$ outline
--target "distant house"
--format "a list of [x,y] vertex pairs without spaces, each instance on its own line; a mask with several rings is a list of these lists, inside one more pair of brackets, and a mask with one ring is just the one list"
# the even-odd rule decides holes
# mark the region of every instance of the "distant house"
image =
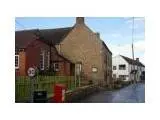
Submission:
[[[74,74],[72,68],[75,66],[69,60],[58,54],[58,53],[55,47],[42,37],[39,36],[39,31],[35,30],[26,30],[22,31],[16,31],[15,34],[15,65],[16,75],[19,76],[25,76],[27,75],[27,71],[29,67],[35,67],[39,68],[40,71],[46,71],[52,68],[52,71],[54,71],[56,75],[72,75]],[[64,31],[58,31],[58,32],[62,33]],[[47,32],[47,30],[44,30],[44,32]],[[56,31],[53,31],[53,33],[56,32]],[[57,40],[59,39],[57,36]]]
[[115,79],[119,79],[125,81],[130,81],[136,79],[138,81],[142,80],[141,79],[141,76],[144,75],[145,70],[145,66],[139,61],[139,58],[136,58],[136,60],[134,60],[130,58],[120,55],[118,55],[112,58],[113,69],[112,67],[113,71],[113,78]]
[[[50,47],[51,45],[53,50],[53,51],[50,52],[52,56],[51,59],[51,63],[56,61],[59,62],[59,60],[54,60],[55,53],[58,57],[59,58],[60,58],[68,64],[65,66],[71,66],[69,67],[64,67],[66,72],[74,74],[76,76],[81,76],[82,80],[88,81],[92,80],[95,83],[102,83],[103,85],[110,84],[112,81],[112,53],[104,42],[100,37],[100,34],[98,33],[93,32],[85,23],[84,17],[77,17],[76,19],[76,23],[71,27],[53,29],[39,30],[34,30],[22,31],[16,32],[16,43],[23,42],[21,41],[26,41],[25,44],[26,45],[24,50],[23,51],[18,53],[19,54],[23,54],[18,57],[15,59],[20,59],[21,66],[16,63],[18,69],[23,69],[23,74],[26,74],[26,70],[30,65],[35,64],[41,68],[47,69],[49,65],[49,61],[47,65],[47,62],[49,57],[45,56],[43,61],[41,55],[43,55],[44,54],[42,49],[44,45],[46,50],[44,55],[49,55]],[[37,34],[35,39],[33,43],[33,38],[29,38],[31,37],[35,37],[33,34]],[[38,43],[42,45],[42,46],[37,47]],[[47,66],[42,67],[42,63]],[[25,56],[25,60],[23,60],[23,56]],[[25,63],[25,67],[23,68],[23,64]],[[20,34],[26,34],[27,32],[26,36]],[[18,35],[20,35],[20,38],[18,38]],[[32,62],[36,60],[38,60],[36,62]],[[24,49],[20,47],[19,47],[17,48]],[[22,62],[22,60],[25,61],[25,62]]]

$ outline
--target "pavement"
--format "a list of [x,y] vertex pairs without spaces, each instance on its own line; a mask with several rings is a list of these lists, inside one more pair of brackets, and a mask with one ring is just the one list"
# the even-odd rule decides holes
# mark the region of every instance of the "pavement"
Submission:
[[110,91],[104,90],[100,92],[93,94],[80,101],[82,103],[144,103],[145,101],[145,84],[143,83],[138,83],[134,85],[135,84],[133,84],[119,90],[114,91]]

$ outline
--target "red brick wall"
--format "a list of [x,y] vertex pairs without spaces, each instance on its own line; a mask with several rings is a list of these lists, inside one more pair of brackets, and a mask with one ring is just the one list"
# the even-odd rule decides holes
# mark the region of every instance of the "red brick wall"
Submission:
[[63,76],[70,76],[71,74],[70,63],[65,61],[61,62],[59,62],[59,71],[56,72],[56,75]]
[[26,52],[26,70],[24,71],[27,71],[29,67],[31,67],[35,66],[39,67],[39,66],[40,60],[39,62],[40,58],[40,55],[41,49],[49,49],[49,47],[45,44],[43,42],[37,41],[35,41],[27,47]]
[[[46,50],[44,51],[49,51],[49,46],[46,44],[40,41],[36,40],[32,42],[25,50],[26,51],[20,52],[19,53],[19,60],[20,58],[19,64],[20,66],[18,70],[16,70],[16,75],[21,76],[25,76],[27,75],[27,71],[29,67],[31,67],[35,66],[39,67],[40,61],[40,53],[41,49]],[[61,76],[65,75],[66,76],[70,75],[70,63],[67,61],[62,57],[57,54],[56,49],[52,47],[51,58],[52,61],[62,61],[60,62],[59,63],[59,71],[55,73],[57,74],[55,75],[61,75]],[[45,57],[47,57],[46,55]]]
[[64,67],[65,65],[65,71],[64,71],[66,75],[69,75],[67,76],[71,75],[71,65],[70,64],[72,63],[66,62],[65,63]]
[[19,76],[26,76],[25,67],[26,59],[26,55],[25,51],[21,51],[17,54],[19,55],[19,67],[20,68],[16,69],[16,75]]

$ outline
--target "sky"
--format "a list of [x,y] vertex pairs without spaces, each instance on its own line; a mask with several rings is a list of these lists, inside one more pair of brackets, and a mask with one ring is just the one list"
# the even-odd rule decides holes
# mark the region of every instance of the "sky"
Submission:
[[[134,53],[135,58],[139,58],[141,62],[145,64],[144,53],[145,55],[145,19],[142,17],[134,17],[134,27],[132,26],[133,24],[133,18],[131,17],[85,17],[85,24],[94,32],[99,32],[100,34],[101,39],[105,42],[108,47],[112,52],[114,57],[115,56],[119,54],[132,58],[132,50],[131,46],[132,42],[132,30],[134,29],[133,39],[134,41]],[[74,25],[75,23],[75,17],[48,17],[17,17],[15,20],[15,30],[37,29],[57,28],[66,27],[70,27]]]

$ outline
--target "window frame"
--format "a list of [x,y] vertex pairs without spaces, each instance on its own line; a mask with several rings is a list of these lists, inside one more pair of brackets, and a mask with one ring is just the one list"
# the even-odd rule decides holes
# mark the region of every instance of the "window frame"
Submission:
[[[126,70],[126,65],[127,64],[121,64],[117,67],[119,67],[119,71],[120,70]],[[119,66],[124,65],[125,67],[121,67]],[[120,68],[121,68],[122,69],[120,69]]]
[[40,56],[40,58],[42,54],[42,67],[41,64],[41,57],[40,60],[40,70],[44,70],[44,66],[45,60],[44,62],[45,58],[45,51],[41,51]]
[[50,52],[47,52],[47,69],[51,68],[50,67]]
[[122,77],[122,80],[126,80],[127,79],[127,75],[119,75],[120,80]]
[[[15,55],[15,69],[19,69],[19,55]],[[16,67],[16,57],[18,57],[18,65]]]
[[[117,68],[117,67],[118,66],[113,66],[113,71],[114,70],[118,69]],[[114,68],[115,67],[115,69]]]
[[[58,72],[59,70],[59,63],[56,62],[55,64],[54,62],[54,71]],[[58,69],[56,68],[56,63],[58,65]]]

